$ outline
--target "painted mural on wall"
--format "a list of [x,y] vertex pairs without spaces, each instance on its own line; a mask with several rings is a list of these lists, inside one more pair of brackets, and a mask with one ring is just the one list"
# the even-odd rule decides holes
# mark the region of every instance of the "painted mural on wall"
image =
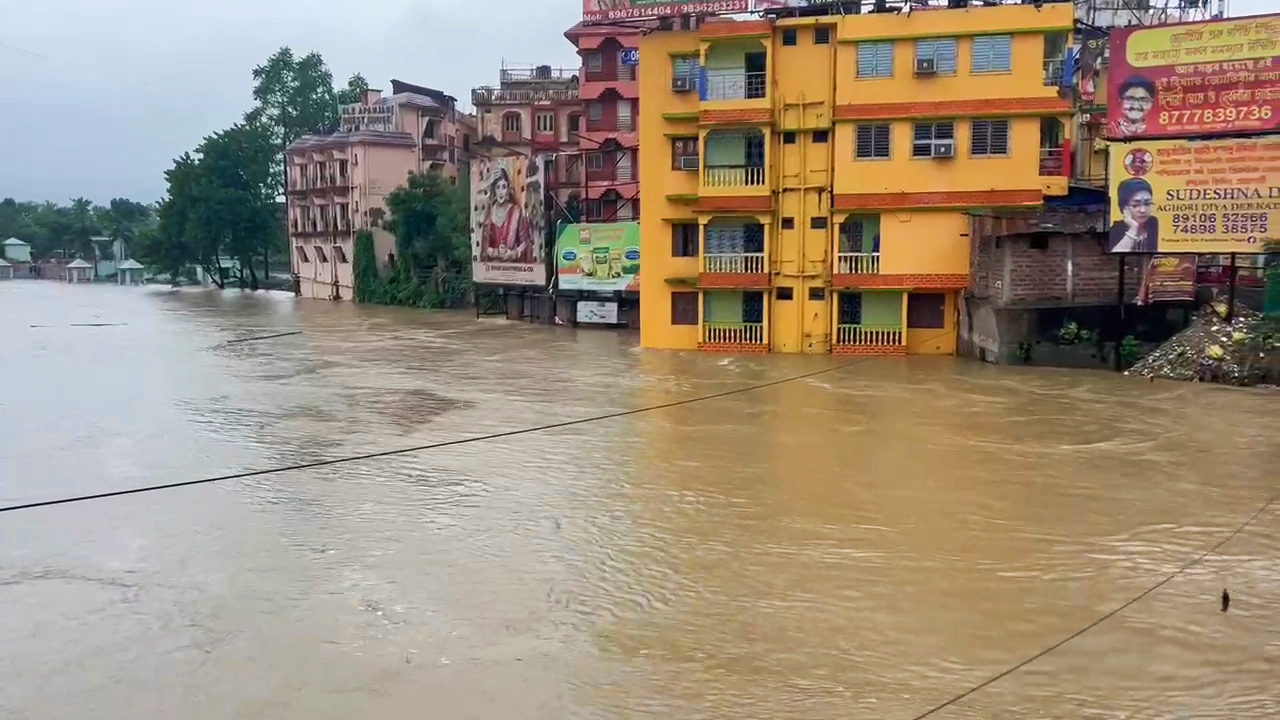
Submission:
[[473,279],[480,284],[529,285],[543,286],[547,283],[544,198],[545,182],[544,174],[545,158],[540,155],[531,157],[519,156],[473,159],[471,168],[472,196],[471,219],[471,235],[473,254]]

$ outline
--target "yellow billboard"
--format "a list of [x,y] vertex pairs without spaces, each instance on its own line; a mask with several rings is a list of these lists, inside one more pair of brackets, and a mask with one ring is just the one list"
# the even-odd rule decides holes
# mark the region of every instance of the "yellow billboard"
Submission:
[[1267,245],[1280,241],[1280,147],[1280,137],[1203,141],[1159,140],[1109,144],[1109,177],[1112,221],[1107,242],[1108,253],[1263,253]]

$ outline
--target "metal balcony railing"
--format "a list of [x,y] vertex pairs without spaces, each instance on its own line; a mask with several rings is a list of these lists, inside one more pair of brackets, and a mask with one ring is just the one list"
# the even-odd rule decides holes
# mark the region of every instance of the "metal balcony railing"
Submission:
[[837,274],[878,274],[880,270],[880,253],[844,253],[837,254]]
[[760,323],[721,323],[703,322],[702,327],[702,336],[704,344],[747,345],[762,345],[765,341],[764,325]]
[[873,325],[852,325],[842,324],[837,326],[835,339],[836,345],[845,346],[893,346],[902,345],[905,340],[905,335],[901,326]]
[[513,68],[504,68],[500,70],[500,83],[521,82],[554,81],[570,81],[579,74],[578,68],[555,68],[547,66],[534,66],[536,67]]
[[704,255],[703,271],[707,273],[722,273],[761,274],[765,273],[765,258],[764,253],[739,253],[735,254],[710,254]]
[[1065,148],[1041,148],[1040,152],[1039,171],[1039,175],[1043,177],[1057,177],[1066,175]]
[[709,166],[704,169],[704,184],[709,187],[756,187],[764,185],[764,166],[735,165],[731,166]]
[[713,71],[707,73],[705,88],[705,100],[710,101],[729,100],[758,99],[765,98],[767,89],[766,72]]
[[1057,87],[1063,84],[1066,63],[1065,59],[1058,58],[1044,60],[1044,68],[1043,85],[1051,87]]

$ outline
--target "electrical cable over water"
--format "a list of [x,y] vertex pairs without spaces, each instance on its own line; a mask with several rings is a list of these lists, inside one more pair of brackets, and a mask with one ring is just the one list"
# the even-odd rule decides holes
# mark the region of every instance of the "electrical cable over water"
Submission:
[[[240,472],[205,478],[104,492],[0,507],[0,513],[4,513],[139,494],[149,492],[250,478],[408,454],[564,428],[624,417],[742,394],[835,372],[865,361],[856,360],[823,369],[744,387],[666,403],[526,428],[384,451],[347,456],[280,467]],[[264,338],[246,338],[245,341]]]

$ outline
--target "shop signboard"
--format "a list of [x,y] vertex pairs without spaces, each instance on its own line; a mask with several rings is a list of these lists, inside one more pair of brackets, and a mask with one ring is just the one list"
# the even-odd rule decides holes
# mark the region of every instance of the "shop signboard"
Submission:
[[569,224],[562,227],[556,244],[556,264],[559,289],[564,290],[585,291],[606,293],[639,290],[640,253],[639,243],[640,231],[638,222]]

